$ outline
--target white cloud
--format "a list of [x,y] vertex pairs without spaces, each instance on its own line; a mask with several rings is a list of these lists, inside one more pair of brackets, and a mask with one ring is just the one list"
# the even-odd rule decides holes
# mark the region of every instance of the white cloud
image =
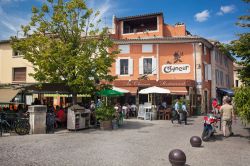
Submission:
[[196,13],[194,17],[195,17],[196,21],[201,22],[203,22],[207,20],[210,15],[209,11],[207,10],[205,10],[199,13]]
[[[12,13],[6,13],[2,7],[0,5],[0,33],[0,40],[10,39],[9,38],[9,37],[15,35],[21,30],[20,26],[23,25],[27,25],[27,24],[29,21],[30,20],[28,15],[25,16],[25,15],[22,16],[16,15]],[[20,36],[20,33],[19,34]]]
[[235,8],[235,6],[233,5],[229,5],[227,6],[222,6],[220,7],[220,11],[215,14],[220,15],[221,15],[234,12]]

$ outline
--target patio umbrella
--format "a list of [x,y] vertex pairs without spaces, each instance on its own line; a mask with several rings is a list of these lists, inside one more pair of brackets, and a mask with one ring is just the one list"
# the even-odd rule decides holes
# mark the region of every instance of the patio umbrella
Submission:
[[107,98],[110,97],[114,97],[123,96],[124,93],[114,90],[110,89],[104,89],[99,92],[96,93],[101,96],[106,97],[106,106],[107,104]]
[[146,88],[139,91],[139,94],[151,94],[155,93],[162,94],[166,94],[170,93],[170,90],[168,89],[158,87],[154,86],[152,87]]
[[124,93],[114,90],[110,89],[104,89],[99,92],[97,92],[98,95],[106,97],[111,97],[122,96]]
[[[146,88],[139,91],[138,93],[141,94],[148,94],[148,98],[149,98],[149,94],[168,94],[171,93],[169,89],[162,88],[154,86],[152,87]],[[155,95],[154,96],[154,104],[155,102]]]

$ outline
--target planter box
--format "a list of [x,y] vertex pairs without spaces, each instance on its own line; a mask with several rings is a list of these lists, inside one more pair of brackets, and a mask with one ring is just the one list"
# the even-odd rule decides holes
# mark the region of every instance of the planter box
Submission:
[[112,130],[112,121],[111,120],[109,121],[101,121],[100,124],[100,129],[103,130]]

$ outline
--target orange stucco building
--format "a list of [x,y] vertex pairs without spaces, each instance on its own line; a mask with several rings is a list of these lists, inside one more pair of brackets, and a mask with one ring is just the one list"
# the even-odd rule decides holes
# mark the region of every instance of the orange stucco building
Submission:
[[190,100],[191,104],[190,109],[195,108],[199,109],[203,112],[207,112],[209,109],[211,94],[211,81],[212,77],[211,72],[211,55],[214,45],[207,40],[201,37],[193,36],[186,30],[186,26],[181,23],[172,26],[164,23],[163,13],[155,13],[151,14],[140,15],[120,18],[113,17],[113,27],[112,38],[115,43],[114,49],[119,49],[120,53],[117,55],[116,60],[113,64],[111,71],[112,75],[117,75],[117,79],[112,84],[117,87],[129,90],[132,95],[137,96],[140,89],[152,86],[156,86],[166,88],[170,90],[172,95],[181,95]]

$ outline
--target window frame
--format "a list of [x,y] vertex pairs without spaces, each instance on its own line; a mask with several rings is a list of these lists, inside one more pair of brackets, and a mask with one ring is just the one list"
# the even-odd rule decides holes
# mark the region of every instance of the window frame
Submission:
[[[27,67],[13,67],[12,70],[12,82],[26,82],[27,80]],[[18,71],[14,71],[17,69],[25,69],[25,73],[24,78],[23,80],[16,79],[16,72]]]

